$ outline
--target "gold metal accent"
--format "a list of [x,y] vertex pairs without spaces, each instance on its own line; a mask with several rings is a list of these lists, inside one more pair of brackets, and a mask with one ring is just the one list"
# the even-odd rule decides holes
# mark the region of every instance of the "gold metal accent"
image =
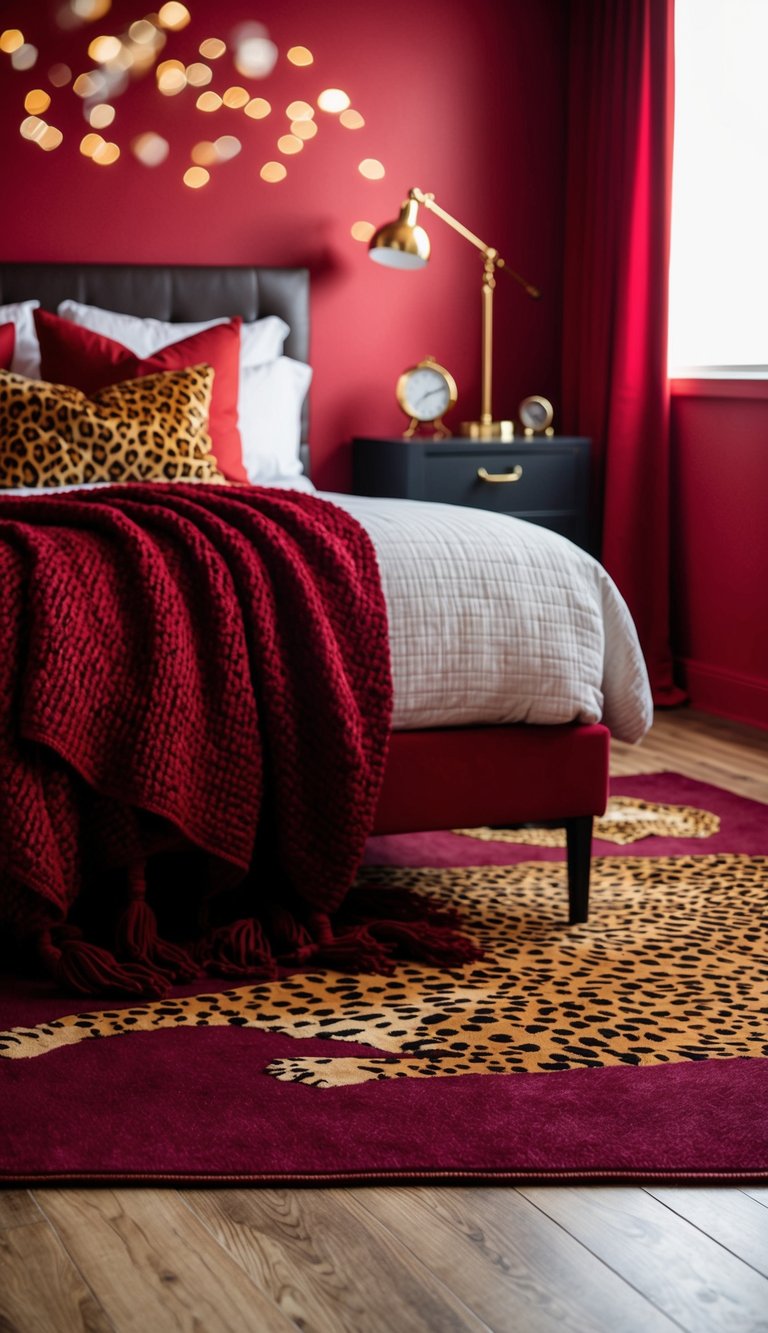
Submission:
[[542,396],[532,395],[522,399],[517,412],[524,427],[524,436],[531,437],[541,434],[552,436],[554,432],[552,427],[553,409],[551,402]]
[[412,439],[420,427],[429,426],[431,429],[431,433],[434,438],[449,438],[451,433],[444,423],[442,417],[438,417],[430,422],[426,422],[420,421],[416,418],[411,418],[409,425],[403,433],[403,439]]
[[498,440],[504,442],[513,441],[515,431],[514,422],[510,420],[491,421],[486,423],[481,420],[477,422],[464,422],[460,424],[459,430],[460,436],[479,441]]
[[[396,386],[396,395],[397,401],[402,410],[409,418],[409,424],[403,434],[403,438],[412,438],[419,427],[430,427],[436,438],[445,438],[450,436],[450,432],[443,422],[443,416],[455,406],[458,396],[456,381],[447,369],[441,365],[431,356],[427,356],[417,364],[407,369],[399,376]],[[448,391],[448,404],[433,418],[420,418],[413,415],[413,408],[408,396],[410,381],[414,373],[425,368],[440,376]]]
[[406,268],[422,267],[429,259],[431,248],[428,233],[417,223],[418,213],[418,203],[410,198],[404,201],[398,218],[378,228],[370,241],[369,248],[370,258],[386,266]]
[[479,480],[489,483],[514,483],[520,480],[523,474],[523,469],[521,465],[517,464],[509,471],[505,473],[489,473],[483,465],[477,469],[477,476]]
[[462,423],[461,433],[473,439],[513,438],[512,422],[494,422],[492,410],[492,367],[493,297],[496,269],[505,271],[534,299],[540,298],[540,291],[509,266],[494,247],[489,246],[463,224],[436,203],[434,195],[413,187],[404,202],[397,220],[385,224],[374,233],[369,246],[370,257],[386,267],[415,268],[423,266],[429,258],[430,244],[428,235],[417,222],[418,206],[424,206],[481,251],[484,259],[482,287],[482,341],[481,348],[482,382],[481,414],[479,422]]

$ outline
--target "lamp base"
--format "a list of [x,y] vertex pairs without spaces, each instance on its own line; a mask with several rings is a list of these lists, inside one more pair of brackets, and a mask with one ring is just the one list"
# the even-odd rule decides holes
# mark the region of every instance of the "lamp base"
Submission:
[[511,441],[514,437],[514,421],[495,421],[487,422],[477,421],[460,423],[460,434],[474,440],[490,440]]

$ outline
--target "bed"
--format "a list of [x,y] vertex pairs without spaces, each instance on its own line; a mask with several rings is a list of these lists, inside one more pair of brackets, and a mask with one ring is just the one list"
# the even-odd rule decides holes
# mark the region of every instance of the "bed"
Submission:
[[[382,834],[479,825],[554,824],[566,828],[567,840],[568,921],[573,924],[588,919],[592,818],[603,812],[607,798],[610,731],[631,742],[640,738],[650,724],[651,708],[647,678],[631,622],[616,591],[594,561],[557,536],[511,519],[483,516],[504,526],[504,538],[513,525],[525,550],[525,577],[532,602],[548,603],[553,587],[560,589],[571,560],[578,560],[579,580],[596,606],[591,645],[583,646],[570,623],[540,653],[531,674],[565,651],[577,666],[582,655],[594,657],[586,705],[566,694],[559,713],[549,708],[555,691],[543,684],[540,715],[525,701],[510,712],[498,704],[499,681],[493,682],[490,703],[482,691],[498,657],[486,607],[473,629],[465,601],[444,631],[448,641],[490,629],[484,661],[464,665],[471,681],[458,707],[455,700],[443,711],[431,701],[398,703],[398,666],[395,660],[395,710],[383,777],[371,833]],[[36,300],[45,311],[56,312],[63,302],[177,324],[241,316],[245,328],[273,317],[288,327],[282,354],[298,365],[309,362],[309,277],[306,270],[250,267],[0,264],[0,307]],[[390,600],[414,561],[404,558],[401,569],[392,571],[388,551],[399,547],[398,532],[433,525],[441,534],[478,523],[473,512],[423,505],[424,524],[412,511],[417,502],[385,501],[330,495],[328,501],[344,508],[370,533]],[[292,475],[278,479],[287,487],[309,486],[309,415],[306,396],[299,411],[300,445]],[[402,608],[396,612],[389,599],[390,620],[400,627],[400,646],[407,658],[409,636],[417,632],[425,617],[410,611],[409,629],[402,630]],[[422,643],[407,666],[418,696],[420,668],[429,654]],[[557,628],[561,611],[553,600],[550,620]],[[500,586],[491,579],[490,599]]]

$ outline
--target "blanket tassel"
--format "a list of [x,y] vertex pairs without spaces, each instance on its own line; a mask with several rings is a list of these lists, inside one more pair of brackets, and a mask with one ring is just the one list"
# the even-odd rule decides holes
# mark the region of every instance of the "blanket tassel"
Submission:
[[453,964],[458,965],[479,959],[484,955],[482,949],[469,939],[455,931],[442,926],[437,927],[421,922],[377,921],[369,924],[368,928],[376,941],[383,945],[390,956],[444,966]]
[[167,986],[167,982],[191,980],[199,975],[199,970],[192,957],[186,950],[163,939],[158,935],[157,920],[153,910],[147,902],[143,867],[133,866],[128,873],[130,901],[117,925],[116,936],[119,950],[127,955],[130,960],[142,964],[156,976],[159,984]]
[[227,976],[247,976],[257,979],[270,979],[275,977],[277,969],[269,944],[258,921],[252,918],[243,918],[232,923],[209,931],[196,951],[198,964],[209,974]]
[[71,933],[54,944],[51,932],[47,930],[43,932],[38,942],[39,953],[48,970],[59,985],[82,994],[122,994],[163,997],[169,991],[168,983],[153,971],[138,964],[120,964],[111,953]]

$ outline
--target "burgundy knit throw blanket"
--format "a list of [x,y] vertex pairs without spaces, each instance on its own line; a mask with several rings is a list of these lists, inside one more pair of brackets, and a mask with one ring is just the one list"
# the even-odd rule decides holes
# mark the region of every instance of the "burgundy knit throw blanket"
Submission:
[[385,969],[391,951],[456,956],[463,947],[445,920],[422,923],[413,904],[360,901],[350,892],[376,809],[392,712],[386,613],[374,551],[365,531],[340,508],[308,494],[243,487],[156,483],[0,500],[0,940],[34,948],[59,981],[83,993],[165,994],[172,983],[201,975],[271,977],[279,965]]

